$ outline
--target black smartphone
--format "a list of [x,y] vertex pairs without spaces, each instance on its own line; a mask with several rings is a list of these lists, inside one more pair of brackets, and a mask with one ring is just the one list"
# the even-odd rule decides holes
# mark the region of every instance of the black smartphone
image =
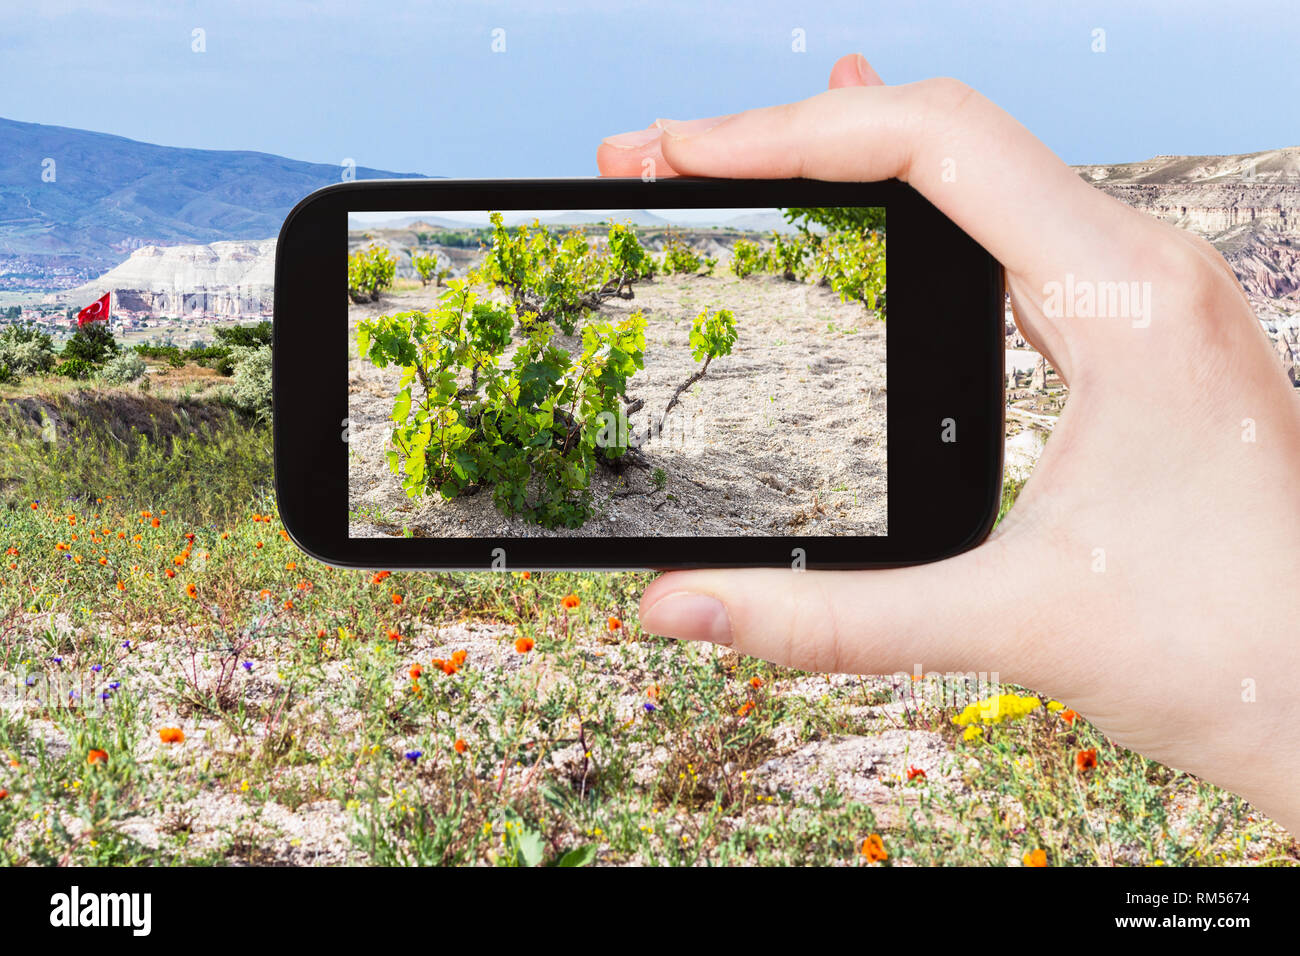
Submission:
[[338,184],[309,195],[286,218],[277,245],[273,358],[274,455],[278,504],[285,528],[302,550],[329,564],[372,568],[485,569],[605,569],[764,566],[841,569],[892,566],[937,560],[975,546],[991,531],[1000,500],[1003,439],[1004,292],[1001,267],[988,253],[907,184],[809,181],[574,179],[506,181],[369,181]]

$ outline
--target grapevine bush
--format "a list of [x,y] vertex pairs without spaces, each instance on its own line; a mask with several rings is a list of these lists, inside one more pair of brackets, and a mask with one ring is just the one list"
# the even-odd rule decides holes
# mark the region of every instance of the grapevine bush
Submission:
[[[575,355],[552,343],[555,327],[536,313],[479,300],[466,280],[457,280],[430,311],[408,311],[359,323],[358,351],[380,367],[397,364],[403,371],[391,417],[394,424],[388,463],[411,498],[435,491],[447,500],[489,487],[497,509],[548,528],[580,526],[591,514],[590,481],[599,460],[614,461],[628,452],[626,436],[607,426],[621,415],[628,377],[643,366],[645,318],[637,311],[620,322],[594,321],[583,327],[581,350]],[[508,367],[502,361],[516,323],[522,335]],[[525,250],[537,235],[524,233]]]
[[383,291],[391,287],[396,273],[396,260],[386,248],[370,246],[348,254],[348,291],[350,299],[356,303],[361,303],[377,301]]

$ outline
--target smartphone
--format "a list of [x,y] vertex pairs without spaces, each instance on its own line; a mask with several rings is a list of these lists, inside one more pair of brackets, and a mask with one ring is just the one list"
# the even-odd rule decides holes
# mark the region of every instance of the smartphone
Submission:
[[1001,267],[987,252],[907,184],[685,179],[634,179],[365,181],[334,185],[309,195],[287,216],[277,243],[273,345],[274,479],[283,526],[304,552],[333,565],[370,568],[477,569],[611,569],[766,566],[843,569],[894,566],[937,560],[975,546],[991,531],[1000,501],[1003,440],[1004,291]]

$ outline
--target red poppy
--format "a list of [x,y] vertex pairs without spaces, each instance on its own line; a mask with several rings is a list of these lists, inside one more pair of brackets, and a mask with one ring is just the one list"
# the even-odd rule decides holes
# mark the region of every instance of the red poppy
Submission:
[[1078,771],[1083,772],[1096,768],[1098,764],[1098,758],[1096,748],[1089,748],[1091,749],[1082,750],[1077,753],[1075,758],[1076,768]]
[[566,609],[576,609],[581,603],[579,598],[575,593],[571,593],[562,598],[562,606]]
[[467,743],[462,739],[458,738],[454,744],[455,751],[459,754],[464,754],[468,748]]
[[88,754],[87,759],[87,763],[92,765],[97,764],[106,764],[108,761],[108,755],[106,751],[99,749],[91,749]]
[[534,639],[527,637],[519,637],[515,643],[515,648],[517,652],[522,654],[527,653],[533,649],[535,645]]
[[397,593],[393,593],[391,597],[392,602],[394,605],[398,605],[402,604],[403,600],[403,596]]
[[924,769],[912,766],[907,769],[907,780],[910,782],[918,778],[924,779],[928,779]]
[[610,632],[618,631],[622,626],[622,622],[616,617],[610,616],[607,620],[607,627]]
[[378,584],[391,575],[391,571],[379,571],[375,573],[372,579],[372,583]]
[[1072,725],[1079,715],[1071,709],[1067,709],[1060,712],[1059,717],[1068,724]]

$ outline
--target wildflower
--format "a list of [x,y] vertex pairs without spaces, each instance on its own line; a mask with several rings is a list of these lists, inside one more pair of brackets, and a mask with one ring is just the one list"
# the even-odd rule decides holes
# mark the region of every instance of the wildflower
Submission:
[[656,707],[653,703],[647,702],[643,704],[644,710],[648,713],[652,713],[656,711]]
[[531,572],[527,571],[523,571],[521,575],[523,580],[531,580]]
[[409,750],[404,755],[406,759],[412,763],[414,763],[423,756],[423,752],[419,750]]
[[102,669],[102,664],[95,664],[91,666],[92,672],[99,673]]
[[1023,855],[1023,864],[1027,867],[1045,867],[1048,865],[1046,851],[1040,848],[1028,852]]
[[132,649],[132,643],[130,639],[128,639],[123,641],[121,646],[128,651]]
[[186,585],[186,594],[192,599],[197,599],[197,590],[195,585],[191,582]]
[[743,717],[750,713],[754,709],[755,705],[753,701],[748,701],[738,709],[737,716]]
[[888,859],[889,855],[885,849],[881,837],[877,834],[872,834],[862,841],[860,852],[870,863],[881,862]]
[[245,672],[251,673],[253,669],[253,664],[250,660],[242,662],[242,667],[247,671]]
[[968,704],[952,721],[959,726],[968,726],[976,723],[987,724],[997,724],[1021,719],[1042,705],[1040,698],[1030,695],[1001,694]]
[[660,696],[660,687],[656,684],[652,684],[646,691],[647,696],[654,700],[658,700]]
[[518,653],[523,654],[527,653],[533,649],[535,645],[534,639],[528,637],[519,637],[515,643],[515,648]]
[[464,664],[467,658],[467,651],[460,649],[453,653],[451,660],[454,666],[458,668]]
[[186,533],[184,536],[187,542],[192,543],[195,539],[195,534],[191,532],[192,533]]
[[125,591],[126,587],[124,583],[120,580],[116,581],[116,586],[119,591]]
[[260,599],[265,600],[269,598],[271,593],[268,589],[262,589],[260,592]]
[[401,594],[394,592],[391,596],[391,600],[394,605],[401,605],[403,601],[403,597]]
[[317,635],[316,635],[318,639],[325,639],[327,635],[326,629],[322,627],[318,629]]
[[255,548],[258,549],[262,549],[264,545],[262,541],[258,541],[256,542],[255,543]]
[[152,528],[156,528],[160,527],[160,521],[158,518],[154,518],[150,523]]
[[179,554],[173,557],[173,564],[178,567],[183,566],[187,558],[183,554]]
[[574,593],[570,593],[563,598],[561,602],[562,605],[566,610],[571,609],[575,609],[581,604],[579,597]]
[[98,563],[102,566],[107,566],[108,562],[107,558],[103,557],[98,558]]
[[463,739],[457,738],[454,744],[454,748],[457,754],[463,754],[467,751],[468,747],[467,743]]
[[165,576],[169,579],[176,577],[176,573],[173,569],[169,568],[165,570]]
[[755,689],[761,688],[764,683],[760,677],[756,676],[750,679],[750,686]]
[[1096,768],[1098,764],[1097,752],[1095,748],[1090,748],[1078,752],[1075,757],[1075,761],[1076,769],[1080,772],[1084,772]]
[[610,616],[607,620],[607,627],[610,632],[615,632],[622,628],[622,622],[616,617]]
[[1060,711],[1059,717],[1068,724],[1071,726],[1078,717],[1077,713],[1071,709]]
[[928,779],[925,770],[921,768],[910,766],[907,771],[907,780],[910,782],[916,779]]
[[402,638],[399,632],[390,629],[387,636],[390,641],[396,642],[400,642]]
[[1062,710],[1064,706],[1061,702],[1054,700],[1049,700],[1045,706],[1048,711],[1054,713]]
[[416,680],[422,676],[423,672],[422,667],[418,664],[413,664],[409,671],[409,675],[412,680]]
[[292,599],[286,599],[283,604],[283,609],[287,611],[289,610],[293,610],[294,607]]
[[108,761],[108,755],[106,751],[99,749],[91,749],[88,754],[87,759],[87,763],[92,765],[97,764],[106,764]]
[[963,732],[962,737],[964,741],[970,741],[982,736],[982,728],[978,725],[970,725]]
[[186,739],[182,729],[177,727],[164,727],[159,729],[159,734],[161,742],[165,744],[182,743]]
[[391,571],[379,571],[375,573],[372,579],[372,584],[378,584],[391,575]]

